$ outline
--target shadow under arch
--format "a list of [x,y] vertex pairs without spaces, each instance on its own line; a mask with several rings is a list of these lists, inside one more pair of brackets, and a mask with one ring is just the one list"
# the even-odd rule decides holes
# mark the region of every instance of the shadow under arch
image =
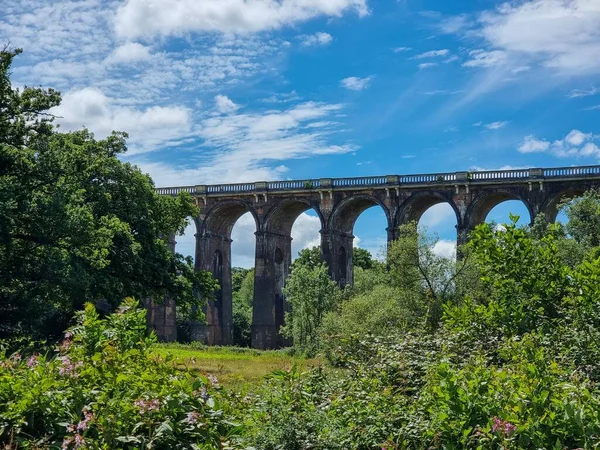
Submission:
[[385,214],[388,228],[393,225],[392,214],[385,204],[375,197],[367,195],[354,195],[346,198],[340,201],[332,212],[328,224],[327,229],[331,231],[340,232],[347,235],[352,235],[356,221],[361,214],[368,209],[379,205]]
[[233,228],[240,217],[246,213],[250,212],[255,222],[257,231],[259,228],[260,222],[257,214],[253,207],[247,202],[240,200],[229,200],[217,203],[206,212],[199,228],[199,234],[202,235],[210,234],[220,236],[230,240]]
[[476,226],[485,222],[488,215],[492,209],[504,202],[512,200],[520,201],[525,207],[529,214],[529,224],[533,221],[535,214],[532,206],[527,199],[513,192],[505,191],[498,191],[494,192],[485,192],[476,197],[467,209],[465,216],[465,224],[470,229],[476,228]]
[[312,202],[307,199],[287,199],[281,201],[276,204],[268,211],[263,223],[263,230],[267,232],[273,232],[287,236],[291,236],[292,227],[301,214],[311,209],[315,211],[320,221],[321,229],[324,229],[325,221],[321,212],[318,204]]
[[569,188],[550,195],[542,204],[540,212],[543,213],[547,222],[551,223],[555,222],[559,213],[559,206],[562,202],[574,199],[583,195],[586,191],[586,189],[580,188]]
[[446,203],[450,205],[456,216],[456,223],[459,228],[462,224],[460,212],[451,197],[441,192],[432,191],[428,191],[413,195],[406,199],[400,206],[394,221],[395,227],[415,221],[417,224],[425,212],[430,208],[438,204]]

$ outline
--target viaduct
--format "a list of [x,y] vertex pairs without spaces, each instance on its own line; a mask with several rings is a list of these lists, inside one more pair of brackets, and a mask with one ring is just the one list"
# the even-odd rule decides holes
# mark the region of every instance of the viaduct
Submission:
[[[234,224],[244,213],[251,212],[256,224],[255,278],[252,329],[252,347],[261,349],[276,348],[286,344],[278,331],[283,322],[287,306],[282,290],[291,265],[291,230],[296,218],[309,208],[315,210],[321,222],[321,253],[329,268],[330,276],[342,286],[353,282],[353,228],[358,216],[369,207],[378,206],[386,213],[388,242],[395,239],[399,225],[418,220],[427,209],[443,201],[451,206],[456,216],[458,245],[463,244],[474,227],[484,222],[488,213],[498,204],[507,200],[521,200],[526,207],[532,220],[542,212],[551,223],[557,217],[557,206],[563,199],[576,196],[591,188],[600,186],[600,166],[542,168],[408,175],[396,175],[350,178],[336,178],[156,188],[160,195],[176,195],[184,190],[192,195],[200,208],[200,214],[193,218],[196,229],[195,269],[210,271],[221,285],[215,299],[206,306],[206,325],[197,325],[194,337],[213,345],[231,345],[233,336],[232,317],[231,234]],[[160,305],[151,303],[147,317],[161,339],[170,340],[175,338],[174,304],[168,301]],[[170,248],[174,251],[175,243],[173,235]]]

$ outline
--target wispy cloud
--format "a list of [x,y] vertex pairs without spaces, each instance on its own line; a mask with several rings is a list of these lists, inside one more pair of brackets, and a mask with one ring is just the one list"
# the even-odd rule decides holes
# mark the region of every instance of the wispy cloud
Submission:
[[590,96],[594,96],[600,94],[600,88],[597,88],[593,86],[588,89],[576,89],[571,91],[567,96],[569,98],[581,98]]
[[329,44],[333,41],[333,37],[329,34],[325,32],[317,32],[310,35],[304,35],[298,36],[303,46],[311,47],[312,46],[324,46]]
[[430,68],[434,67],[438,65],[437,63],[422,63],[418,65],[419,70],[427,69]]
[[451,52],[447,49],[442,49],[438,50],[434,50],[425,52],[420,54],[413,57],[415,59],[422,59],[439,57],[444,56],[446,56]]
[[395,53],[397,53],[404,52],[412,50],[412,48],[408,47],[396,47],[391,50]]
[[364,78],[356,77],[348,77],[341,80],[340,83],[343,87],[349,90],[358,91],[364,90],[368,87],[370,83],[374,76],[369,76]]

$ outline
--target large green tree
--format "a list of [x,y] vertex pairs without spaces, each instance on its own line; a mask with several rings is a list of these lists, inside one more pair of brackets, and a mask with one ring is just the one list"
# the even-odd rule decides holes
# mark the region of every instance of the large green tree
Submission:
[[197,212],[190,196],[168,197],[157,195],[152,180],[136,167],[118,160],[118,156],[126,151],[126,133],[115,132],[99,141],[86,129],[70,133],[60,133],[52,124],[54,118],[48,111],[61,102],[59,93],[51,89],[25,87],[21,90],[12,87],[8,74],[13,60],[21,51],[4,49],[0,56],[0,335],[30,334],[36,337],[61,332],[69,317],[87,301],[107,301],[117,305],[126,295],[140,298],[172,296],[182,305],[196,302],[198,297],[211,291],[215,287],[209,274],[194,272],[191,262],[180,255],[172,255],[164,238],[173,232],[183,232],[187,218]]

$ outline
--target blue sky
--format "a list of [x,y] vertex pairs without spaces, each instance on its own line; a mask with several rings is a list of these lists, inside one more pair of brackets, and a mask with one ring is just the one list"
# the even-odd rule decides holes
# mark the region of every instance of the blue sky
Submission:
[[[0,0],[0,40],[25,49],[12,70],[15,85],[42,85],[62,90],[64,102],[55,111],[64,130],[87,126],[101,138],[114,129],[130,132],[129,153],[124,157],[152,175],[158,186],[248,181],[486,169],[597,164],[600,157],[600,2],[596,0],[447,1],[441,0],[132,0],[120,1]],[[381,212],[373,208],[362,215],[355,229],[358,245],[376,251],[386,237]],[[421,221],[441,236],[440,252],[450,252],[455,222],[448,209],[443,205],[432,208]],[[242,218],[234,231],[234,264],[250,265],[253,253],[252,222]],[[295,250],[318,242],[318,224],[310,214],[301,216],[294,228]],[[507,220],[508,211],[525,213],[518,204],[505,204],[490,213],[490,220]],[[191,248],[191,233],[185,233],[178,248],[186,254]]]

